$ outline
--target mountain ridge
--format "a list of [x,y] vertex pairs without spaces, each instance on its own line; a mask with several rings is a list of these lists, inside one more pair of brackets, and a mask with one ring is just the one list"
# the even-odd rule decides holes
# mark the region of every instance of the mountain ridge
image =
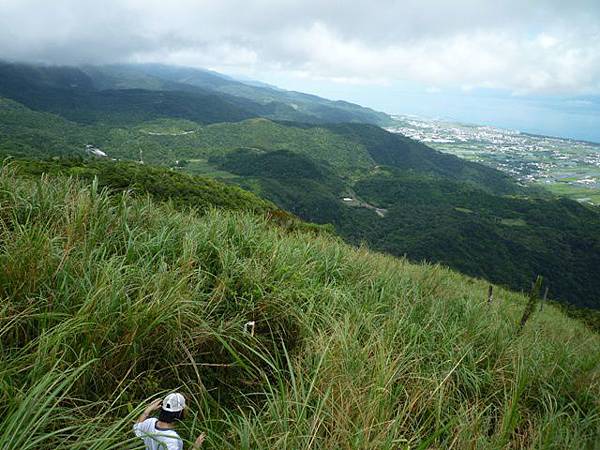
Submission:
[[[232,106],[239,108],[238,116],[245,114],[245,118],[256,116],[266,116],[271,118],[309,122],[347,121],[354,122],[388,123],[389,115],[346,102],[332,101],[311,95],[250,85],[219,74],[198,69],[174,67],[161,65],[63,66],[42,66],[30,64],[13,64],[0,61],[0,96],[11,98],[36,109],[68,115],[74,120],[78,117],[69,110],[81,102],[88,102],[88,108],[100,105],[103,95],[112,95],[116,103],[129,92],[143,93],[153,101],[160,101],[161,97],[155,94],[163,92],[162,97],[173,98],[178,102],[183,102],[189,110],[199,106],[189,102],[185,95],[194,96],[196,103],[210,102],[210,108],[229,107],[230,111]],[[217,118],[197,116],[203,122],[225,121],[226,116]],[[182,117],[175,110],[170,117]],[[129,103],[134,99],[126,98]],[[239,120],[235,115],[232,120]],[[301,102],[300,109],[296,103]]]

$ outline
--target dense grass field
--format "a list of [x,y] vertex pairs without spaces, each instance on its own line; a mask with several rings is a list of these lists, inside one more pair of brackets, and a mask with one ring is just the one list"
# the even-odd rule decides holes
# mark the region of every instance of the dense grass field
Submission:
[[[486,304],[487,284],[436,265],[419,265],[346,245],[335,237],[284,229],[261,214],[212,209],[202,212],[186,211],[147,198],[110,194],[92,184],[61,178],[19,178],[8,165],[0,173],[0,449],[116,449],[141,448],[131,431],[132,421],[150,398],[178,388],[189,398],[190,410],[180,434],[189,441],[202,430],[208,434],[205,448],[224,449],[413,449],[598,448],[600,437],[600,337],[550,305],[535,313],[520,335],[516,330],[527,298],[498,288],[492,305]],[[256,335],[243,332],[243,325],[256,320]]]

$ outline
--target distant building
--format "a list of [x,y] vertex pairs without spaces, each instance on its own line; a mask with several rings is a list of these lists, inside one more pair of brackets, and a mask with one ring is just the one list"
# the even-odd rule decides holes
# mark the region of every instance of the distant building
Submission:
[[85,147],[85,151],[90,154],[99,157],[107,157],[108,155],[104,152],[98,148],[88,143]]

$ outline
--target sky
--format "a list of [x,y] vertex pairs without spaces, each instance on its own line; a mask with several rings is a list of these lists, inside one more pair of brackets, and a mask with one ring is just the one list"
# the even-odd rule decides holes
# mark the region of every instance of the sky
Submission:
[[409,114],[487,124],[544,134],[600,141],[600,0],[345,0],[159,0],[113,0],[97,1],[75,0],[0,0],[0,59],[58,64],[156,62],[212,69],[227,74],[255,79],[285,88],[358,103],[394,114]]

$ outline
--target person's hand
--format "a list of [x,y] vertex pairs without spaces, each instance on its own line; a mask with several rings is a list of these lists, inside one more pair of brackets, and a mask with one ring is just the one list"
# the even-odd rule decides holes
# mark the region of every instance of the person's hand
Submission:
[[196,449],[200,448],[202,445],[206,437],[205,433],[201,433],[197,438],[194,444],[193,448]]
[[139,417],[136,423],[140,423],[146,420],[151,413],[156,410],[160,408],[162,404],[162,400],[160,399],[156,399],[147,406],[144,411]]
[[162,399],[157,399],[152,402],[146,407],[145,412],[147,414],[149,414],[156,410],[157,410],[161,407],[162,403]]

